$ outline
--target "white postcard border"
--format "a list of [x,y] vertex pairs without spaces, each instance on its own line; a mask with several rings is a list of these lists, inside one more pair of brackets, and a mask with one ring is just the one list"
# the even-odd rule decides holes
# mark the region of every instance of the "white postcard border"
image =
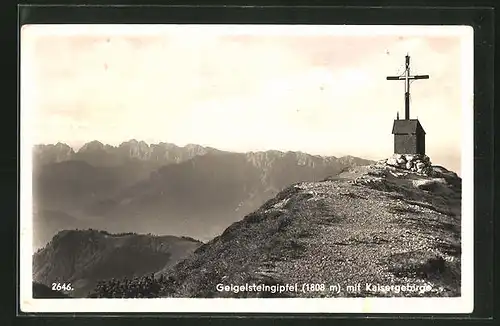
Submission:
[[29,83],[28,73],[31,71],[29,42],[23,42],[21,57],[21,74],[20,141],[21,145],[20,166],[20,214],[19,218],[20,244],[19,261],[20,265],[19,286],[19,296],[21,311],[29,313],[34,312],[72,313],[85,312],[113,313],[126,312],[139,313],[186,312],[221,313],[436,313],[469,313],[473,311],[473,295],[474,291],[473,276],[473,229],[474,225],[473,192],[473,140],[473,28],[469,26],[364,26],[342,25],[231,25],[119,25],[79,25],[69,30],[62,25],[30,25],[23,27],[23,31],[31,31],[26,36],[50,32],[51,34],[78,33],[89,34],[103,29],[111,33],[142,34],[154,32],[173,32],[181,28],[194,33],[200,26],[216,33],[247,34],[272,33],[302,35],[404,35],[447,36],[454,35],[462,37],[462,124],[463,128],[462,141],[462,262],[461,297],[453,298],[333,298],[239,299],[201,299],[179,298],[137,299],[32,299],[32,292],[32,144],[32,118],[30,101],[36,89]]

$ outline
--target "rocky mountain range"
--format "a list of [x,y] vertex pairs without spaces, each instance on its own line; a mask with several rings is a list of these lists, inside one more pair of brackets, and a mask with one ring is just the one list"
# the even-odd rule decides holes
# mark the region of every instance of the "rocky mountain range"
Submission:
[[122,143],[118,146],[114,146],[102,143],[98,141],[92,141],[85,144],[76,152],[68,145],[60,142],[56,144],[45,144],[35,145],[33,152],[34,161],[39,165],[74,160],[84,161],[94,166],[112,166],[121,165],[129,161],[147,161],[156,163],[160,166],[166,164],[183,162],[198,155],[203,155],[210,152],[215,152],[218,150],[208,147],[203,147],[199,145],[189,144],[183,147],[180,147],[170,143],[161,143],[149,145],[143,141],[138,141],[134,139]]
[[112,232],[127,232],[184,235],[206,241],[221,233],[227,226],[253,211],[285,187],[295,182],[320,180],[337,174],[345,168],[373,163],[371,161],[349,156],[340,158],[315,156],[298,152],[281,152],[277,151],[238,153],[233,153],[197,145],[177,146],[169,143],[147,144],[141,141],[132,140],[115,147],[95,141],[86,144],[77,151],[62,143],[35,146],[33,153],[34,245],[36,249],[43,247],[59,230],[92,228]]

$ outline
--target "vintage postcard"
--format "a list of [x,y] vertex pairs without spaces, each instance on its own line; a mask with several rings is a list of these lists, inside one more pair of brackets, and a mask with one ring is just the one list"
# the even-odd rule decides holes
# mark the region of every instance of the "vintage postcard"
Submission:
[[23,312],[146,312],[409,313],[471,313],[473,306],[473,28],[466,26],[175,25],[23,25],[21,32],[21,99],[20,307]]

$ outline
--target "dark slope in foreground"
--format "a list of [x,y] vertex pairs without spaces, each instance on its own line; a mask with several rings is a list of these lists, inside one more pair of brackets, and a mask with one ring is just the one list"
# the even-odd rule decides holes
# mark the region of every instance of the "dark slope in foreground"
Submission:
[[71,297],[59,291],[54,290],[50,287],[41,283],[33,282],[32,287],[32,294],[33,298],[43,299],[64,298],[69,298]]
[[156,272],[174,264],[191,254],[202,243],[193,239],[181,237],[128,234],[111,234],[103,231],[89,230],[60,231],[45,247],[33,255],[33,281],[49,286],[55,282],[70,284],[75,290],[68,294],[75,297],[85,296],[89,290],[93,288],[97,281],[115,278],[139,276]]
[[[246,292],[218,292],[215,287],[218,283],[240,285],[255,283],[259,284],[314,283],[329,285],[340,284],[344,290],[339,294],[326,291],[303,293],[287,293],[276,296],[320,297],[325,296],[460,296],[461,214],[461,179],[454,173],[435,167],[434,177],[426,177],[378,164],[343,173],[337,179],[314,183],[306,182],[289,187],[254,212],[227,228],[222,235],[197,249],[194,255],[178,264],[166,273],[167,279],[159,296],[194,297],[256,297],[274,296],[268,293]],[[413,292],[385,293],[366,290],[366,283],[386,285],[397,284],[430,285],[433,291],[423,293]],[[361,283],[360,293],[348,293],[345,286]]]

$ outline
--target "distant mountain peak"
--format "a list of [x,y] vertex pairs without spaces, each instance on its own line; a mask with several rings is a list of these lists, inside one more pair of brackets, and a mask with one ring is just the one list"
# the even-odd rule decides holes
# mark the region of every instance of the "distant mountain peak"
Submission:
[[160,142],[156,144],[151,144],[151,146],[159,146],[167,148],[178,148],[180,147],[172,143],[166,142]]
[[189,143],[184,146],[182,147],[187,148],[202,148],[203,146],[197,144]]
[[139,145],[149,147],[149,145],[144,141],[139,141],[135,139],[131,139],[127,141],[121,143],[118,147],[132,145]]
[[97,150],[103,150],[105,147],[105,145],[101,142],[97,140],[95,140],[84,144],[79,150],[78,152],[81,153],[81,152]]
[[73,150],[70,146],[65,143],[61,142],[57,142],[56,144],[38,144],[34,145],[34,149],[36,150],[51,149],[65,150],[69,151],[73,151]]
[[70,160],[74,157],[75,153],[73,149],[69,145],[59,142],[55,144],[41,144],[33,146],[33,154],[36,160],[37,160],[42,164],[53,163],[57,163]]
[[58,141],[55,145],[55,147],[62,148],[71,148],[70,146],[65,143],[59,142]]

